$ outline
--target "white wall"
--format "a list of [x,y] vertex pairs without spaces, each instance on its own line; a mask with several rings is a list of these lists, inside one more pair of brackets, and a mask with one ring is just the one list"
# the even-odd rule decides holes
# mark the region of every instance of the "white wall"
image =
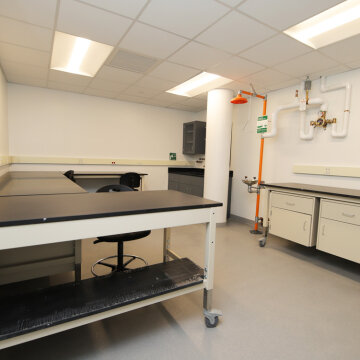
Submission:
[[[192,121],[192,113],[188,112],[120,101],[60,91],[14,84],[8,84],[9,122],[9,151],[12,156],[99,158],[134,159],[139,160],[168,160],[170,152],[177,152],[177,160],[187,160],[182,153],[182,122]],[[145,183],[147,189],[167,189],[167,166],[133,166],[121,167],[108,166],[82,166],[70,166],[71,168],[85,170],[90,168],[102,171],[123,170],[142,171],[150,174]],[[24,169],[44,169],[45,165],[15,165],[11,168],[17,170]],[[65,165],[54,165],[45,167],[54,170],[70,168]]]
[[[1,164],[7,164],[7,157],[9,154],[8,127],[8,99],[7,82],[0,66],[0,154]],[[0,176],[8,170],[8,165],[2,165],[0,168]]]
[[[8,115],[7,94],[7,83],[1,68],[0,66],[0,157],[6,157],[9,155],[8,136]],[[0,174],[6,170],[6,166],[0,166]]]
[[[360,69],[329,77],[327,83],[331,84],[348,81],[353,85],[352,92],[349,132],[348,137],[341,139],[331,138],[331,125],[328,125],[328,130],[316,129],[314,139],[309,141],[299,139],[299,112],[292,110],[281,112],[278,121],[278,135],[273,138],[265,139],[263,174],[263,179],[267,182],[294,182],[360,189],[360,179],[343,177],[297,174],[292,174],[292,166],[296,164],[317,165],[350,166],[360,167],[360,143],[359,139],[360,129],[360,104],[358,100],[360,96]],[[258,175],[259,152],[260,146],[260,135],[256,134],[256,123],[257,117],[262,115],[262,100],[253,99],[251,105],[234,105],[231,167],[234,171],[231,214],[254,220],[256,196],[248,193],[245,185],[241,183],[241,179],[246,175],[250,177]],[[319,81],[313,81],[310,97],[321,97],[329,103],[328,118],[335,117],[341,121],[344,109],[344,90],[340,90],[329,93],[321,94],[319,87]],[[268,94],[268,114],[272,114],[278,105],[286,104],[294,101],[295,90],[300,89],[300,85],[290,88],[279,90]],[[318,109],[308,113],[307,121],[315,120]]]

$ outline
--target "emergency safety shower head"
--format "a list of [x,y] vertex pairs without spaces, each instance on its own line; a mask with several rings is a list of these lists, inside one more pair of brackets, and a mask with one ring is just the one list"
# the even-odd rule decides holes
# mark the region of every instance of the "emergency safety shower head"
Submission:
[[248,102],[248,100],[242,96],[241,92],[239,92],[236,97],[231,100],[231,103],[236,104],[244,104]]

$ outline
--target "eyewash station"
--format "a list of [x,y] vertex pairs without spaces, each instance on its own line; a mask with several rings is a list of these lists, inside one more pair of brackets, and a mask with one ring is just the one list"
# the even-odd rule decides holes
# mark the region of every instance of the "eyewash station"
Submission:
[[[319,83],[321,93],[333,92],[344,98],[343,116],[337,118],[333,116],[329,110],[329,104],[323,97],[311,97],[312,82],[308,78],[300,84],[300,91],[295,91],[295,101],[282,105],[278,105],[270,116],[266,115],[267,97],[253,92],[239,91],[238,95],[230,101],[235,104],[243,104],[248,101],[243,95],[263,99],[263,113],[257,122],[257,131],[260,135],[260,156],[258,177],[250,178],[246,176],[241,180],[247,187],[248,193],[256,193],[256,210],[254,228],[250,232],[256,234],[262,234],[258,226],[262,224],[263,236],[259,238],[259,246],[265,247],[269,233],[307,247],[315,247],[319,250],[356,262],[360,264],[360,244],[358,240],[360,236],[360,190],[314,184],[307,184],[291,182],[264,182],[262,178],[262,170],[265,139],[274,138],[275,142],[279,131],[278,120],[280,113],[286,110],[299,112],[300,129],[299,137],[305,146],[323,131],[330,128],[330,134],[331,138],[345,141],[349,131],[351,88],[350,82],[345,82],[328,85],[326,79],[321,77]],[[301,174],[313,174],[315,170],[320,175],[356,176],[353,169],[349,168],[347,173],[336,173],[336,167],[324,167],[293,165],[293,172]],[[316,118],[308,116],[309,110],[313,111],[319,108]],[[263,216],[259,217],[260,201],[260,194],[262,204]]]

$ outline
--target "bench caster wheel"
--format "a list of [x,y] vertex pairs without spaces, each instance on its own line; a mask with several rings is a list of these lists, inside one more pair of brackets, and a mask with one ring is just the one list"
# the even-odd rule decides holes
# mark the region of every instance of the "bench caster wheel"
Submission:
[[266,243],[266,239],[265,238],[261,238],[259,241],[259,245],[260,247],[264,247]]
[[213,319],[211,319],[207,317],[203,318],[205,319],[205,324],[207,328],[215,328],[218,324],[219,320],[218,316],[214,316],[216,317],[213,317]]

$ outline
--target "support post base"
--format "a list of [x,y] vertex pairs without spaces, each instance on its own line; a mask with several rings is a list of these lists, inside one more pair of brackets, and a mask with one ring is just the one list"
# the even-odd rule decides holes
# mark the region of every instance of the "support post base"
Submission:
[[258,230],[250,230],[249,232],[252,234],[262,234],[262,231]]

